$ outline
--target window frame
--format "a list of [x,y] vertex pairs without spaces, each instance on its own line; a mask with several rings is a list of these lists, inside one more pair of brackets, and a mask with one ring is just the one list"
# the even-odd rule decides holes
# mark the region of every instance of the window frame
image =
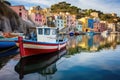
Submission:
[[[44,35],[50,35],[50,29],[51,28],[45,28],[44,31]],[[47,32],[48,30],[49,32]]]
[[41,28],[38,29],[38,34],[41,35],[43,35],[43,29]]

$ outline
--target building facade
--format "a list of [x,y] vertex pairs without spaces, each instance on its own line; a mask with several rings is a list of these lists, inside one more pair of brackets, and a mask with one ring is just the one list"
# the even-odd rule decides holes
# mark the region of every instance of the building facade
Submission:
[[107,29],[112,32],[115,32],[116,30],[116,24],[114,23],[108,23]]
[[10,6],[10,8],[14,11],[24,20],[28,20],[28,12],[23,5],[20,5],[16,6]]
[[102,32],[106,30],[107,30],[106,24],[104,23],[103,23],[98,22],[94,23],[94,32]]

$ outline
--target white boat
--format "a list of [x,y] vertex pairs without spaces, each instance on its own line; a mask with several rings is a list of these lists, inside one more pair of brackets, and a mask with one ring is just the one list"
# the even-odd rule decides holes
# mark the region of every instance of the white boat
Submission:
[[25,57],[39,54],[43,54],[50,53],[63,49],[65,46],[66,48],[66,45],[67,39],[59,39],[59,37],[57,35],[57,28],[47,27],[48,26],[45,26],[41,27],[36,27],[36,37],[33,33],[31,39],[23,39],[22,37],[18,37],[20,38],[16,41],[16,45],[20,48],[20,51],[21,57]]

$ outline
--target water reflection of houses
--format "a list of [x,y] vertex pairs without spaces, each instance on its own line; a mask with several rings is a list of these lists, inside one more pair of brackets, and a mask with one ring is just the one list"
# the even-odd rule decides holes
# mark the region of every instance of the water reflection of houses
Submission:
[[88,47],[88,36],[84,35],[82,37],[82,41],[78,43],[78,46],[84,49],[88,49],[89,45]]
[[[49,80],[51,75],[55,74],[56,70],[57,72],[56,61],[57,61],[63,56],[67,53],[66,49],[64,49],[59,52],[54,53],[45,55],[41,55],[29,57],[21,59],[15,67],[15,71],[19,74],[19,78],[21,79],[25,77],[27,74],[27,76],[30,74],[36,73],[40,76],[38,78],[43,80],[46,79],[44,80]],[[28,79],[31,79],[29,77],[31,76],[29,76]]]
[[67,54],[72,55],[82,52],[95,52],[99,51],[103,49],[115,49],[117,44],[120,44],[120,35],[118,34],[111,34],[106,38],[102,37],[104,36],[98,35],[91,36],[85,35],[83,35],[71,37],[69,39],[68,49],[69,53]]
[[119,42],[118,38],[119,40],[119,38],[120,37],[115,34],[110,34],[107,39],[107,43],[109,43],[110,44],[112,49],[115,49],[117,44],[117,39],[118,41]]
[[104,38],[100,35],[95,35],[94,38],[94,44],[98,44],[98,47],[100,45],[104,45],[105,43],[105,38]]
[[78,47],[80,47],[81,51],[98,51],[104,48],[110,48],[114,49],[115,48],[117,44],[117,39],[119,42],[118,38],[120,38],[114,34],[111,34],[111,36],[110,34],[108,38],[104,38],[100,35],[88,36],[83,35],[82,38],[82,40],[80,41],[78,41]]
[[76,36],[72,36],[72,37],[69,36],[68,46],[67,47],[69,56],[70,55],[71,55],[75,54],[79,52],[78,45],[77,47],[78,42],[76,38]]
[[120,43],[120,34],[117,34],[117,43]]
[[98,36],[93,37],[95,36],[88,36],[84,35],[83,34],[82,39],[80,42],[79,40],[78,47],[80,47],[81,51],[97,51],[99,44],[99,39],[97,38]]

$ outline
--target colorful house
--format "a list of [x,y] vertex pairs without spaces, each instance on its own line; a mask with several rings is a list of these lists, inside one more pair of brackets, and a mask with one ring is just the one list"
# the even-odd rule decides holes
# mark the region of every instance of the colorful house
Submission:
[[87,18],[82,18],[77,20],[82,22],[82,30],[83,32],[87,32],[88,30],[87,31],[88,28],[87,23],[88,25]]
[[76,25],[77,30],[81,32],[82,32],[82,24],[79,20]]
[[41,25],[42,25],[42,15],[40,14],[35,14],[35,22]]
[[94,20],[90,18],[87,17],[83,18],[77,20],[82,22],[82,31],[85,32],[90,32],[94,27]]
[[107,29],[110,31],[115,32],[116,30],[116,24],[114,23],[108,23]]
[[23,5],[20,5],[16,6],[10,6],[10,8],[14,11],[24,20],[28,20],[28,12]]
[[73,18],[69,15],[66,15],[66,26],[69,27],[71,26],[71,18]]
[[88,20],[88,28],[89,28],[93,29],[94,27],[94,20],[90,18]]
[[29,13],[29,18],[37,25],[41,26],[45,24],[46,24],[46,18],[43,14],[37,13],[31,13],[30,15]]
[[60,31],[63,27],[64,29],[64,21],[61,16],[57,16],[55,20],[55,24],[57,28],[59,28]]
[[35,23],[37,25],[42,26],[46,24],[46,16],[44,14],[44,12],[43,12],[41,7],[39,6],[35,6],[37,7],[31,7],[29,11],[29,19]]
[[94,23],[94,32],[102,32],[106,30],[107,30],[106,24],[104,23],[103,23],[98,22]]
[[55,16],[45,16],[47,17],[46,20],[46,25],[50,27],[55,27],[56,26],[55,23]]

